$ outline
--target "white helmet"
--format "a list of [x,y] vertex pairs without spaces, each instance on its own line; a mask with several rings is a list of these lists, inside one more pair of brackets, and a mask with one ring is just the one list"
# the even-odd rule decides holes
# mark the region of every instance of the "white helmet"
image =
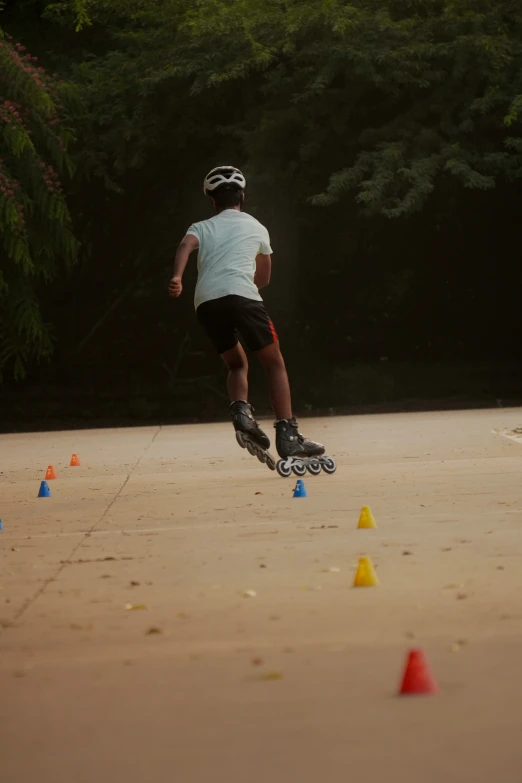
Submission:
[[207,195],[221,186],[227,184],[236,186],[242,190],[246,187],[246,181],[241,171],[233,166],[220,166],[211,170],[206,176],[203,184],[204,194]]

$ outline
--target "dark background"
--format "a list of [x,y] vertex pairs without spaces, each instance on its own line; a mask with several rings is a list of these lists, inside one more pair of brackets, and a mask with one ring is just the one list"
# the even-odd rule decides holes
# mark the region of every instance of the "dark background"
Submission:
[[[268,226],[274,251],[272,283],[264,294],[287,361],[297,414],[513,404],[522,400],[521,345],[521,267],[520,218],[522,188],[519,179],[497,177],[494,190],[467,189],[453,178],[438,177],[433,191],[420,208],[392,219],[378,210],[363,214],[352,193],[326,206],[313,205],[309,199],[328,185],[328,176],[362,149],[360,126],[334,133],[332,115],[313,103],[295,118],[284,84],[276,97],[265,94],[260,73],[254,70],[238,84],[227,82],[213,92],[192,95],[184,81],[160,82],[132,99],[134,70],[120,108],[102,118],[101,112],[121,91],[116,84],[104,95],[98,86],[107,83],[107,53],[131,46],[114,40],[114,29],[125,25],[124,12],[76,33],[67,14],[60,22],[45,15],[47,3],[11,2],[0,16],[0,24],[24,43],[47,64],[83,90],[74,151],[79,172],[68,184],[68,199],[83,252],[73,271],[38,291],[46,321],[52,322],[57,339],[50,363],[29,362],[25,380],[16,383],[7,372],[0,390],[0,427],[4,430],[206,420],[228,415],[223,368],[196,322],[192,301],[197,258],[190,259],[181,300],[169,301],[166,290],[176,246],[190,223],[212,215],[200,187],[207,169],[225,161],[243,169],[248,181],[246,209]],[[366,86],[364,123],[377,127],[376,116],[390,120],[389,98]],[[269,411],[264,379],[252,356],[252,402],[261,415]],[[320,98],[327,103],[355,90],[347,81]],[[302,151],[314,134],[325,134],[308,158]],[[495,135],[485,127],[477,144],[492,145]],[[415,95],[402,94],[397,100],[414,107]],[[123,117],[130,125],[128,138],[121,140]],[[311,111],[319,127],[306,127]],[[260,129],[263,115],[273,121]],[[80,71],[86,61],[92,71]]]

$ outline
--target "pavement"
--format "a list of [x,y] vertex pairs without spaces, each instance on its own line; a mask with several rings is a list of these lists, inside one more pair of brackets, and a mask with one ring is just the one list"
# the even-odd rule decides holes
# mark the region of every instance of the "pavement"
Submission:
[[[339,465],[335,475],[304,476],[308,498],[292,498],[296,478],[282,479],[237,446],[230,424],[0,435],[0,774],[1,783],[207,783],[329,782],[357,779],[369,783],[490,783],[494,777],[508,783],[522,781],[522,443],[516,432],[522,423],[522,408],[303,419],[302,432],[325,443]],[[436,695],[402,697],[397,694],[406,657],[411,648],[423,649],[439,689]],[[380,583],[376,588],[352,587],[359,556],[371,556]],[[370,505],[378,525],[373,531],[356,529],[361,506]],[[52,498],[37,498],[40,482],[52,463],[59,477],[49,482]],[[79,454],[80,466],[69,467],[72,452]]]

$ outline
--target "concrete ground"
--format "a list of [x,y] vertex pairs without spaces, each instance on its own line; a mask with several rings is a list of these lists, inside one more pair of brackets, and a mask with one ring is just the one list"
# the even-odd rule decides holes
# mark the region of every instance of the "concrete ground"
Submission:
[[[501,410],[335,418],[302,421],[305,433],[326,443],[339,465],[336,475],[305,476],[308,499],[292,499],[295,478],[284,480],[238,448],[229,424],[1,436],[0,443],[0,761],[1,783],[207,783],[257,783],[350,781],[400,783],[521,783],[522,772],[522,443],[501,435],[522,425],[522,410]],[[396,695],[406,655],[410,647],[424,648],[440,690],[435,696],[401,698]],[[374,588],[352,588],[358,556],[371,556],[381,584]],[[35,497],[48,463],[58,471],[49,500]],[[378,524],[377,530],[357,530],[360,506],[370,504]],[[81,466],[69,467],[71,452],[79,453]]]

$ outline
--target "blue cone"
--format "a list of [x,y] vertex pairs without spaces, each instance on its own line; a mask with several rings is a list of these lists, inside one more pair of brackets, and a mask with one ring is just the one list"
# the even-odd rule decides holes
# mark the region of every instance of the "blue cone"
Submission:
[[42,481],[40,487],[40,489],[38,495],[39,498],[44,497],[51,497],[51,492],[49,488],[48,484],[46,481]]
[[305,487],[304,481],[302,479],[298,479],[295,487],[293,497],[295,498],[306,497],[308,496],[307,491]]

